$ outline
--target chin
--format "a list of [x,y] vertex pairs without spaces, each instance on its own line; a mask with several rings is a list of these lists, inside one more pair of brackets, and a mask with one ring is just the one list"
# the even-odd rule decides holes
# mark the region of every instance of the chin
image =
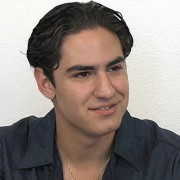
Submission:
[[117,124],[112,124],[105,127],[99,129],[96,133],[97,135],[101,136],[105,136],[109,134],[115,133],[118,128],[119,128],[120,124],[121,123],[115,123]]

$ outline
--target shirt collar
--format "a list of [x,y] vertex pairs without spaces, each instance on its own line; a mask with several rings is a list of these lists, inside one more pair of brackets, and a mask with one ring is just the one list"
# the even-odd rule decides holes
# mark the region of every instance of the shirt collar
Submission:
[[126,110],[126,113],[124,115],[120,126],[116,133],[116,135],[114,143],[114,152],[118,155],[120,156],[128,162],[139,171],[140,169],[139,159],[141,159],[137,156],[139,156],[137,149],[136,143],[136,139],[134,126],[134,122],[132,119],[132,118],[128,112]]
[[54,155],[54,147],[55,127],[55,113],[53,108],[44,118],[34,119],[33,121],[29,121],[29,127],[28,125],[29,130],[28,143],[28,147],[18,166],[18,169],[25,169],[44,165],[51,164],[53,163]]
[[[41,166],[49,164],[52,164],[54,160],[54,152],[55,146],[54,148],[55,132],[55,112],[53,108],[44,118],[35,119],[33,122],[29,122],[29,128],[28,147],[18,166],[18,169],[24,169]],[[133,119],[132,121],[130,114],[126,111],[125,115],[123,117],[121,125],[119,129],[117,130],[115,140],[114,152],[118,155],[125,159],[127,161],[138,170],[139,170],[138,154],[137,151],[135,135]]]

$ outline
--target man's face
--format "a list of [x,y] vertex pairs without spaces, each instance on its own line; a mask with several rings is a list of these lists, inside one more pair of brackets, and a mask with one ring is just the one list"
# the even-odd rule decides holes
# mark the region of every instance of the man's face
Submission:
[[79,33],[68,36],[65,40],[62,47],[62,59],[61,57],[59,68],[54,71],[54,78],[56,86],[55,89],[55,97],[53,100],[55,108],[57,121],[63,127],[66,132],[80,133],[89,136],[101,136],[115,131],[120,125],[122,117],[126,110],[128,103],[128,96],[129,92],[128,83],[128,79],[125,61],[123,59],[123,55],[122,46],[117,36],[103,28],[96,28],[91,30],[84,30]]

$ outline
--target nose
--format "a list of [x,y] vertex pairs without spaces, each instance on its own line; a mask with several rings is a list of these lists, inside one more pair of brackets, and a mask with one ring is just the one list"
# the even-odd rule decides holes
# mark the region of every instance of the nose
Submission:
[[108,99],[112,97],[115,93],[115,90],[112,84],[112,80],[110,79],[106,73],[107,72],[100,72],[96,77],[95,83],[94,94],[95,97],[101,99]]

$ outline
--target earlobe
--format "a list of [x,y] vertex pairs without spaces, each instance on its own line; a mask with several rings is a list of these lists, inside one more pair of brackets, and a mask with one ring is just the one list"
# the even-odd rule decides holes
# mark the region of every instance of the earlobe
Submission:
[[46,97],[49,99],[53,99],[55,96],[55,89],[53,85],[47,76],[44,74],[43,69],[42,69],[38,67],[34,69],[34,76],[36,80],[38,87],[39,91]]

